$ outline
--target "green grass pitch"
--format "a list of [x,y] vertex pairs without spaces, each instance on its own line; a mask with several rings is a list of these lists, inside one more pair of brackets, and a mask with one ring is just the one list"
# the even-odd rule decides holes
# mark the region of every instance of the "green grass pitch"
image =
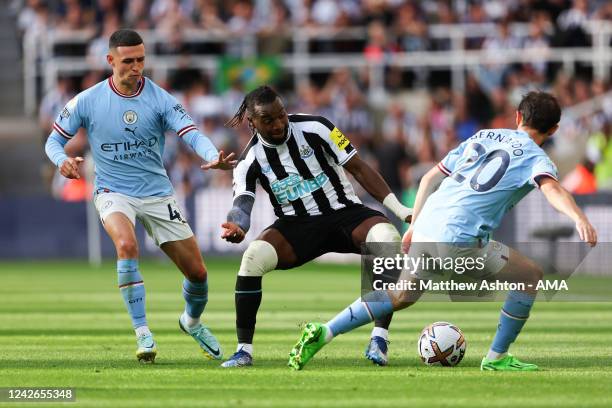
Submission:
[[[176,321],[182,309],[181,278],[173,265],[156,260],[140,263],[147,290],[147,312],[160,352],[155,365],[139,365],[134,357],[135,341],[117,286],[113,262],[95,270],[80,262],[60,262],[0,263],[0,387],[29,386],[76,388],[77,402],[68,406],[114,407],[251,406],[388,406],[447,406],[451,407],[538,406],[612,406],[612,305],[608,303],[537,303],[527,326],[511,350],[521,359],[539,364],[542,370],[534,373],[481,373],[477,367],[492,339],[498,319],[500,303],[421,303],[396,315],[391,327],[390,366],[381,369],[362,358],[371,325],[342,336],[329,345],[300,373],[286,368],[287,354],[298,337],[300,322],[328,319],[359,295],[358,267],[311,264],[295,270],[274,272],[264,278],[264,293],[255,340],[255,366],[244,370],[224,370],[201,355],[192,339],[180,332]],[[233,285],[239,259],[212,259],[206,262],[210,273],[210,296],[205,318],[224,347],[226,356],[235,348]],[[421,328],[439,319],[454,322],[464,331],[468,344],[465,360],[457,368],[432,368],[424,366],[417,357],[416,344]]]

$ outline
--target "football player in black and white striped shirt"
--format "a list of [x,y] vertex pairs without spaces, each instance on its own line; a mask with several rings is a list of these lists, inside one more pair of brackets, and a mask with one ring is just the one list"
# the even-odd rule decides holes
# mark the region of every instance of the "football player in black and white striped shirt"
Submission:
[[[255,198],[258,182],[268,195],[278,219],[251,242],[243,255],[235,290],[237,321],[238,351],[222,366],[233,367],[252,365],[252,345],[257,313],[262,297],[262,276],[269,271],[296,267],[329,252],[360,253],[361,244],[373,242],[400,242],[399,233],[382,213],[364,206],[356,195],[345,174],[346,169],[365,190],[401,219],[408,222],[412,211],[401,204],[380,175],[361,159],[345,135],[324,117],[307,115],[288,115],[278,94],[270,87],[262,86],[249,93],[229,125],[238,126],[246,117],[253,136],[234,172],[234,200],[221,236],[229,242],[240,243],[250,227],[250,215]],[[366,354],[367,358],[380,365],[386,365],[388,329],[392,314],[376,322]]]

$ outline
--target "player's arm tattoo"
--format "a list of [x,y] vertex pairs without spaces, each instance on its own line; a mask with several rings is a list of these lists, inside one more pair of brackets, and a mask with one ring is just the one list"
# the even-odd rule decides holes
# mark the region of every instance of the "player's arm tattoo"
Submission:
[[250,228],[250,224],[251,212],[254,204],[255,198],[249,195],[241,195],[236,197],[233,203],[233,206],[227,216],[227,221],[233,223],[237,225],[246,233]]

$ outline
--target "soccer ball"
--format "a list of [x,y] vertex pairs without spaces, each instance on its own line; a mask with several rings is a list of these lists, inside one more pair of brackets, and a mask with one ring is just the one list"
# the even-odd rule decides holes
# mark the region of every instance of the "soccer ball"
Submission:
[[464,356],[466,349],[466,340],[461,330],[456,326],[447,322],[436,322],[425,327],[421,333],[418,343],[418,352],[423,362],[427,365],[432,366],[436,365],[447,366],[454,366],[460,363]]

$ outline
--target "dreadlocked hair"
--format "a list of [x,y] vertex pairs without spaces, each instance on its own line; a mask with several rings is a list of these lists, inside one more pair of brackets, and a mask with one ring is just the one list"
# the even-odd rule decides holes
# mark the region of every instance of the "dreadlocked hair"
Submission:
[[266,85],[258,87],[247,94],[244,98],[237,112],[225,125],[228,127],[238,127],[242,122],[247,111],[252,112],[256,104],[268,104],[274,102],[276,99],[281,97],[274,89]]

